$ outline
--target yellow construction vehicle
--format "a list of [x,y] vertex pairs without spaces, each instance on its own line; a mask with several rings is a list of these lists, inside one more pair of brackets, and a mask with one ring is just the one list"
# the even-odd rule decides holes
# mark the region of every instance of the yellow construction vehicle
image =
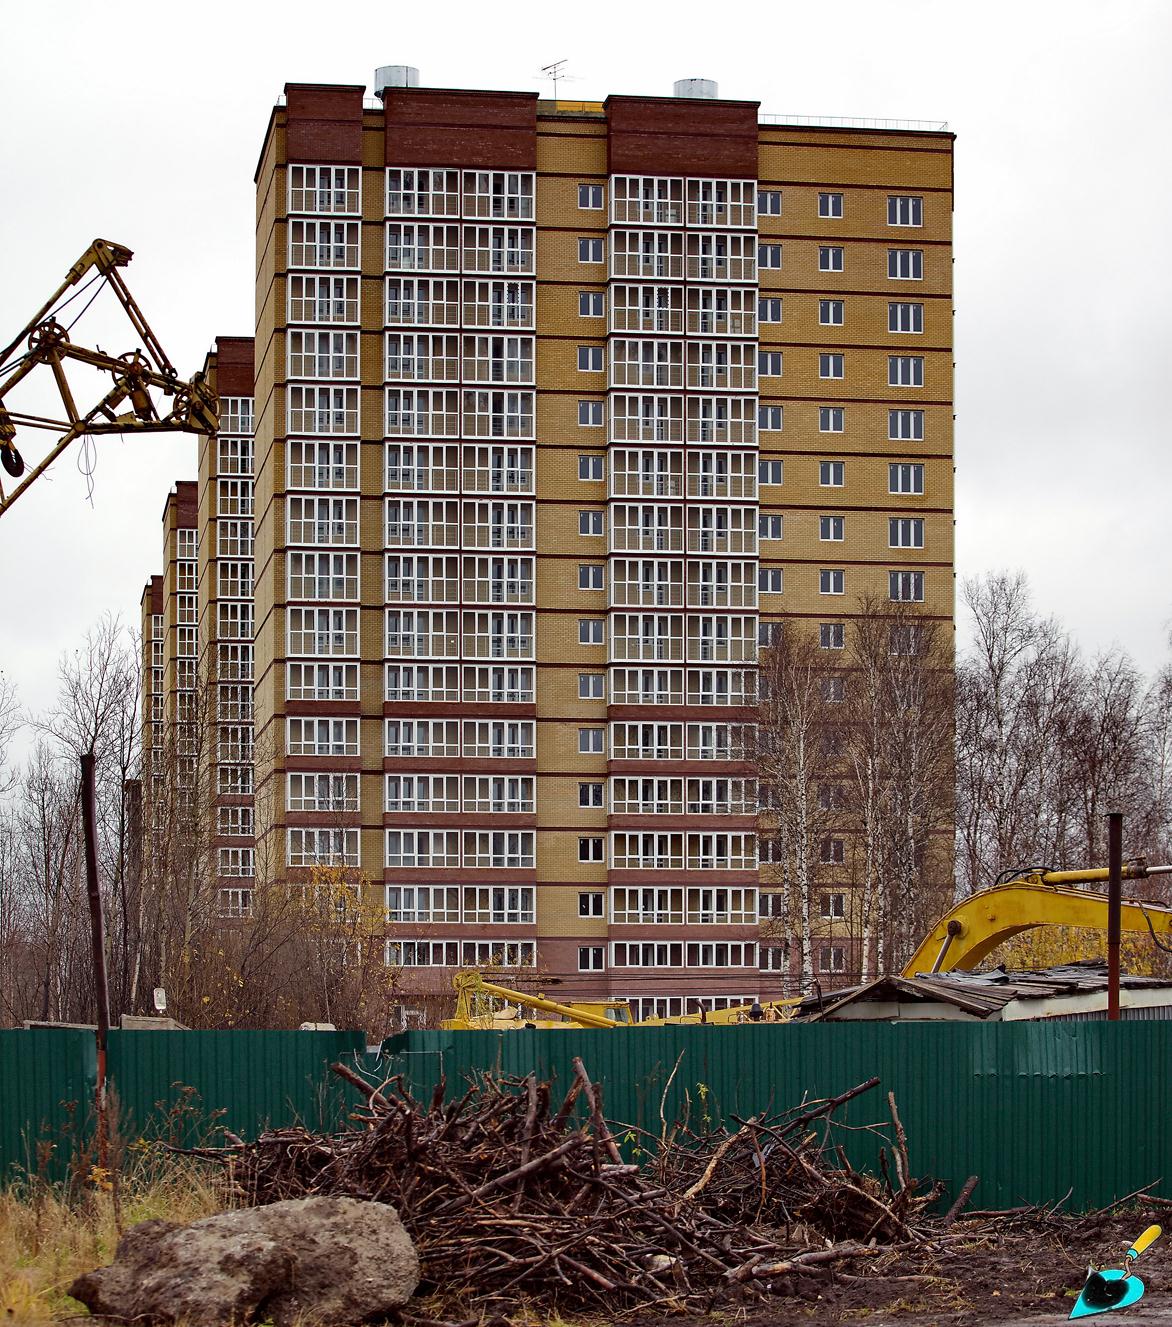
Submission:
[[[997,945],[1026,930],[1042,926],[1107,929],[1108,896],[1070,886],[1107,882],[1109,873],[1106,867],[1065,871],[1033,871],[970,896],[951,909],[923,940],[902,972],[903,977],[975,968]],[[1167,904],[1123,899],[1121,906],[1122,931],[1172,934],[1172,909]],[[1172,866],[1151,866],[1138,862],[1123,865],[1122,880],[1133,880],[1172,875]]]
[[[973,895],[951,909],[923,940],[901,974],[905,977],[974,968],[1003,942],[1024,931],[1043,926],[1107,929],[1108,896],[1072,886],[1107,882],[1109,873],[1105,867],[1070,871],[1032,871]],[[440,1026],[450,1030],[548,1028],[614,1028],[709,1024],[717,1026],[787,1020],[800,998],[635,1022],[626,1000],[560,1002],[486,981],[478,970],[458,973],[452,982],[457,992],[456,1014]],[[1172,936],[1172,907],[1163,903],[1124,899],[1121,904],[1121,930]],[[1151,866],[1138,862],[1123,865],[1122,880],[1134,880],[1172,875],[1172,866]],[[542,1020],[527,1015],[527,1009],[555,1016]]]
[[[510,1030],[530,1028],[547,1029],[641,1027],[702,1024],[726,1025],[748,1022],[776,1022],[788,1018],[791,1007],[800,1002],[796,999],[780,1000],[764,1005],[745,1005],[718,1011],[702,1011],[674,1017],[645,1019],[638,1023],[634,1021],[628,1001],[619,999],[561,1002],[486,981],[479,971],[460,972],[452,979],[457,995],[457,1005],[454,1017],[442,1022],[441,1027],[448,1030]],[[533,1010],[557,1016],[549,1019],[534,1018],[524,1010]]]
[[[619,999],[565,1003],[550,1000],[541,995],[522,992],[487,981],[478,970],[457,973],[452,984],[458,994],[455,1016],[440,1025],[446,1030],[505,1030],[527,1028],[574,1028],[587,1027],[607,1029],[633,1022],[628,1002]],[[535,1019],[523,1013],[526,1008],[558,1016],[551,1019]]]
[[[201,373],[186,381],[180,379],[118,271],[129,263],[133,255],[127,247],[97,238],[76,262],[51,297],[0,354],[0,466],[18,484],[7,494],[0,479],[0,516],[73,441],[84,436],[153,431],[186,431],[209,434],[218,428],[216,397]],[[111,290],[128,317],[141,346],[119,356],[73,344],[68,333],[104,286]],[[50,367],[61,402],[62,418],[8,409],[3,400],[41,364]],[[114,383],[98,403],[83,413],[79,408],[66,371],[70,361],[111,375]],[[47,453],[26,476],[25,461],[15,444],[18,427],[46,430],[58,435]],[[67,327],[61,321],[68,306],[93,286],[95,291]],[[65,293],[92,272],[91,279],[66,299]],[[154,396],[169,399],[169,407],[162,412]]]

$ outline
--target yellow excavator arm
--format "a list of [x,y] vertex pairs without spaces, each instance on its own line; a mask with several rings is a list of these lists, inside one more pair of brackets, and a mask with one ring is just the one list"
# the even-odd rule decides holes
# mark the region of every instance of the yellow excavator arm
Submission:
[[[146,431],[187,431],[210,434],[218,427],[216,397],[201,373],[187,381],[181,380],[130,292],[119,270],[129,264],[133,253],[124,246],[97,238],[68,272],[50,298],[0,354],[0,467],[18,484],[7,493],[0,478],[0,516],[44,472],[69,444],[81,436]],[[104,283],[118,299],[133,329],[140,347],[119,356],[78,345],[69,339],[80,312],[67,327],[58,320],[69,304],[96,283]],[[16,411],[5,404],[5,398],[40,365],[50,368],[61,401],[60,417]],[[66,369],[71,362],[110,374],[114,384],[94,407],[84,411],[79,407]],[[19,428],[47,430],[58,435],[47,454],[26,476],[24,459],[14,443]],[[64,300],[65,293],[92,272],[91,280]],[[161,410],[155,398],[169,399],[169,406]]]
[[[1024,931],[1041,926],[1060,926],[1107,929],[1107,895],[1070,887],[1079,884],[1107,883],[1108,873],[1106,867],[1083,870],[1034,872],[975,894],[953,907],[923,940],[901,974],[905,976],[972,969],[998,945]],[[1121,906],[1122,931],[1172,934],[1172,909],[1168,905],[1124,899]],[[1149,867],[1141,863],[1123,866],[1124,881],[1172,874],[1172,866]]]

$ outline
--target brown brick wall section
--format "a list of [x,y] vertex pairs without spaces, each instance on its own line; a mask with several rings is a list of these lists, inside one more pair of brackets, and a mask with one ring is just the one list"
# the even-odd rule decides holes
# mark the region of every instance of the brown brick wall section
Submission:
[[286,161],[317,164],[358,163],[361,157],[363,85],[334,86],[285,84],[287,106]]
[[384,93],[386,124],[386,161],[388,165],[451,166],[527,170],[536,169],[536,94],[480,91],[441,91],[429,89],[393,88]]
[[216,360],[217,390],[220,395],[231,396],[252,396],[254,388],[254,337],[216,337]]
[[612,96],[605,103],[609,126],[608,153],[610,174],[643,174],[681,176],[757,177],[759,145],[757,115],[759,103],[679,98],[651,98]]

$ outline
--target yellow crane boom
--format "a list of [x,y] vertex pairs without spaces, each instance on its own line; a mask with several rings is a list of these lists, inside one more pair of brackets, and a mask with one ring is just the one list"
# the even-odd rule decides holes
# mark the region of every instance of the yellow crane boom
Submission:
[[[7,493],[0,478],[0,516],[4,513],[74,440],[86,435],[154,431],[187,431],[211,434],[218,428],[216,397],[201,373],[184,382],[178,375],[129,290],[119,270],[131,262],[132,250],[113,242],[96,238],[44,305],[0,353],[0,467],[18,484]],[[57,315],[93,284],[101,283],[111,290],[122,307],[141,346],[119,356],[75,344]],[[5,405],[5,398],[41,364],[50,367],[61,403],[60,417],[18,411]],[[71,362],[110,374],[114,383],[95,406],[82,412],[66,369]],[[26,476],[24,459],[14,443],[19,427],[51,431],[58,435],[48,452]],[[65,300],[65,293],[92,272],[92,280]],[[160,411],[155,396],[170,400],[169,408]]]
[[[560,1016],[569,1025],[609,1029],[631,1022],[629,1007],[625,1001],[591,1002],[587,1004],[566,1004],[548,999],[538,994],[525,993],[487,981],[479,971],[457,973],[452,981],[457,993],[457,1005],[455,1017],[443,1026],[458,1029],[474,1028],[480,1024],[491,1025],[491,1017],[478,1013],[474,1007],[474,997],[478,995],[491,996],[509,1003]],[[600,1010],[610,1010],[610,1016]]]

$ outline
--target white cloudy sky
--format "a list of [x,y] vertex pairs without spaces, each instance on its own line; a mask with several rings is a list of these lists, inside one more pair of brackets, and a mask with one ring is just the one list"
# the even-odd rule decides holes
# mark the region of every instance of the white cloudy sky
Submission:
[[[137,251],[128,280],[181,374],[197,369],[215,334],[252,331],[253,172],[269,110],[286,81],[370,82],[376,64],[414,63],[430,85],[542,90],[539,67],[564,57],[575,80],[562,85],[562,97],[598,99],[609,92],[667,94],[677,77],[715,77],[724,96],[758,100],[771,112],[947,120],[956,133],[957,503],[959,574],[1024,567],[1040,605],[1066,619],[1089,651],[1121,643],[1149,670],[1163,661],[1172,606],[1167,533],[1172,470],[1162,407],[1169,356],[1172,175],[1169,169],[1171,6],[1161,0],[839,0],[834,5],[672,3],[397,3],[222,0],[142,6],[121,15],[91,3],[5,4],[0,54],[0,344],[15,334],[94,235],[116,239]],[[0,520],[0,664],[32,709],[51,699],[57,659],[106,608],[134,622],[142,583],[159,559],[161,509],[172,479],[195,475],[194,441],[151,436],[100,443],[92,508],[72,453]],[[119,351],[130,347],[93,308],[102,346]]]

